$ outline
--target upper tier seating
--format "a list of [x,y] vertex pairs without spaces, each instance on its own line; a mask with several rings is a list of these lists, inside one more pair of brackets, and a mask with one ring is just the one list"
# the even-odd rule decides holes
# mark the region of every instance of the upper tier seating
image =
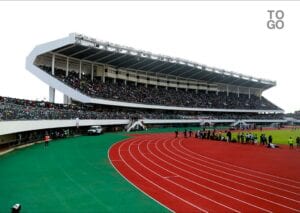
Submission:
[[[79,79],[78,73],[70,71],[67,77],[64,70],[56,69],[55,72],[55,77],[70,86],[89,96],[94,97],[126,102],[147,104],[167,106],[207,108],[228,109],[247,109],[270,110],[277,110],[281,109],[263,97],[259,97],[255,95],[250,96],[246,94],[241,94],[231,93],[227,94],[226,92],[221,92],[217,93],[212,91],[202,91],[190,90],[180,89],[176,90],[175,88],[156,87],[152,85],[145,86],[144,84],[136,84],[128,81],[126,85],[124,81],[113,82],[114,79],[106,78],[104,83],[97,77],[91,80],[90,76],[84,75]],[[40,67],[50,74],[51,67]]]

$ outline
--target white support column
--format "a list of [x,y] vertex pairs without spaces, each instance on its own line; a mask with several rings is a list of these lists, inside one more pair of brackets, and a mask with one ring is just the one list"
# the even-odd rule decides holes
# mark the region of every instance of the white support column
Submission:
[[137,77],[138,75],[136,70],[135,75],[136,81],[135,82],[135,86],[137,86],[139,79]]
[[227,96],[229,96],[229,92],[228,85],[226,87],[227,92]]
[[53,54],[52,57],[52,65],[51,69],[53,69],[51,71],[52,75],[55,75],[55,54]]
[[238,96],[239,98],[239,86],[237,89]]
[[66,95],[64,95],[63,99],[63,103],[66,104],[71,104],[72,100],[71,102],[71,98]]
[[250,87],[249,89],[249,94],[248,98],[250,99],[250,95],[251,95],[250,91]]
[[91,64],[91,79],[93,82],[94,74],[94,64]]
[[54,103],[55,101],[55,88],[49,87],[49,102]]
[[116,72],[114,79],[114,83],[116,83],[117,76],[119,71],[118,72],[118,68],[117,67]]
[[66,78],[68,76],[69,70],[69,57],[67,57],[66,66]]
[[79,68],[79,79],[81,79],[82,65],[82,61],[80,59]]
[[[104,70],[102,74],[102,82],[105,83],[105,77],[106,73],[105,75],[106,72],[105,71],[107,70],[107,66],[105,64],[104,66]],[[126,84],[126,83],[125,82],[125,84]]]

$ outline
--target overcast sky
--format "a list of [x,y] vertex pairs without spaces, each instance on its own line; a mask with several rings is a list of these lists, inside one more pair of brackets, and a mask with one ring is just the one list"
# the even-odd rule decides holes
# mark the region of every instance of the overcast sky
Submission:
[[[67,36],[72,32],[78,32],[94,38],[153,52],[187,59],[206,65],[276,81],[278,85],[262,93],[264,96],[287,112],[293,112],[300,109],[300,6],[300,2],[248,2],[228,2],[224,1],[218,2],[182,2],[178,1],[174,2],[123,2],[79,2],[22,2],[0,2],[0,18],[1,22],[0,49],[1,66],[0,89],[0,95],[5,96],[37,100],[48,99],[48,87],[25,69],[25,58],[36,45]],[[282,10],[284,14],[283,21],[285,25],[283,29],[271,30],[267,28],[267,22],[270,18],[267,10]],[[62,94],[57,94],[57,101],[62,102]]]

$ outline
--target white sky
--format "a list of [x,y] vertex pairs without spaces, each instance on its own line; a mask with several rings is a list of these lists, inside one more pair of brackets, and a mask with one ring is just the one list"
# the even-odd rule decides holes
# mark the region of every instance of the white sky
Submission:
[[[25,69],[25,58],[36,45],[67,36],[72,32],[78,32],[91,37],[157,53],[183,58],[210,66],[277,81],[277,85],[262,94],[287,112],[293,112],[300,109],[299,89],[300,85],[300,57],[300,2],[260,2],[256,1],[232,2],[223,1],[219,2],[160,2],[156,1],[152,2],[79,2],[26,2],[0,2],[0,33],[0,56],[1,60],[0,95],[5,96],[37,100],[48,99],[48,87]],[[279,30],[269,30],[265,23],[270,19],[267,10],[284,10],[285,29]],[[62,95],[56,98],[58,102],[62,102]]]

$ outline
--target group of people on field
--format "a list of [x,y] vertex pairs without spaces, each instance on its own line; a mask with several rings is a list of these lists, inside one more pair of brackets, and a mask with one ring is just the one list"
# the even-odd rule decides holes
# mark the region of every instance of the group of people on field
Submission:
[[[293,149],[294,145],[294,140],[291,136],[288,140],[289,148],[292,149]],[[296,144],[297,148],[300,148],[300,138],[298,135],[296,138]]]

